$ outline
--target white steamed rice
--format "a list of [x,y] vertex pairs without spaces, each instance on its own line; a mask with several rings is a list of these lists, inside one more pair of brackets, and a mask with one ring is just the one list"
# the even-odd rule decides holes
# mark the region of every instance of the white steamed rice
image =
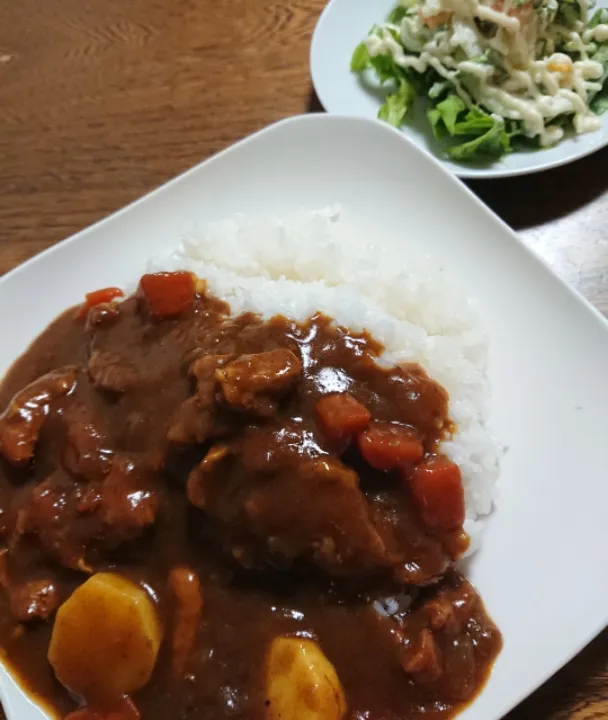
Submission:
[[302,321],[319,310],[354,331],[366,330],[385,346],[384,358],[388,363],[417,362],[448,391],[450,415],[458,428],[453,437],[442,444],[442,450],[460,466],[464,482],[467,516],[465,527],[472,539],[471,550],[477,547],[484,517],[492,510],[494,485],[498,474],[500,449],[487,426],[488,405],[487,342],[474,305],[448,278],[442,268],[426,256],[408,255],[407,264],[395,265],[394,256],[340,219],[339,208],[330,208],[318,211],[300,212],[284,219],[238,217],[191,230],[172,254],[154,259],[154,269],[188,269],[207,280],[210,292],[229,303],[233,312],[254,311],[267,318],[279,314]]

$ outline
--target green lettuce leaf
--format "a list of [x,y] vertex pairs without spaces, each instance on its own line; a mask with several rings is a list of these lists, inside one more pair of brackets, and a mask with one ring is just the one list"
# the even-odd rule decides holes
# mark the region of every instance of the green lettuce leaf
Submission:
[[440,111],[435,108],[430,108],[427,112],[427,118],[430,124],[433,134],[436,139],[441,139],[445,133],[445,131],[441,122],[442,118]]
[[596,94],[591,104],[591,108],[594,113],[600,115],[608,111],[608,84],[604,84],[603,90]]
[[350,66],[351,71],[356,72],[361,72],[370,66],[370,57],[365,42],[361,42],[356,48],[352,56]]
[[608,9],[604,8],[598,8],[592,17],[588,24],[588,28],[594,28],[598,25],[604,23],[608,23]]
[[598,79],[598,83],[602,85],[601,90],[589,96],[589,106],[592,111],[599,115],[608,111],[608,42],[600,45],[592,56],[591,59],[602,64],[603,68],[602,76]]
[[496,124],[496,120],[490,115],[478,107],[473,107],[467,113],[462,120],[455,124],[453,130],[452,135],[478,135],[486,132]]
[[510,150],[510,138],[503,121],[496,119],[479,107],[474,107],[468,110],[460,97],[452,93],[444,100],[429,110],[427,114],[435,135],[438,139],[449,135],[452,138],[465,136],[469,138],[465,142],[454,145],[447,144],[446,153],[455,160],[469,160],[477,156],[489,156],[500,157]]
[[395,25],[399,25],[403,19],[406,14],[406,8],[398,4],[389,14],[387,17],[387,22]]
[[608,43],[602,43],[598,48],[592,57],[593,60],[598,62],[602,64],[604,68],[604,71],[600,82],[604,82],[608,77]]
[[519,136],[523,136],[525,133],[524,122],[519,120],[505,119],[505,128],[508,135],[511,138]]
[[384,103],[378,111],[378,118],[383,120],[396,127],[400,127],[416,95],[414,88],[405,78],[401,78],[399,88],[396,92],[389,95]]
[[577,21],[581,20],[581,10],[580,6],[576,0],[563,0],[559,4],[558,10],[555,18],[564,25],[569,28],[576,26]]
[[388,54],[381,54],[370,57],[370,63],[375,70],[381,83],[392,80],[395,81],[395,80],[399,81],[403,76],[403,71],[394,61],[392,55]]
[[435,137],[440,138],[445,134],[444,129],[453,136],[456,125],[458,115],[466,109],[465,104],[459,96],[451,94],[428,111],[427,116],[431,125]]
[[447,148],[447,153],[452,159],[459,160],[469,160],[476,156],[484,157],[482,156],[501,157],[510,150],[510,143],[508,134],[506,133],[503,121],[495,121],[494,126],[485,133],[467,142]]
[[592,59],[602,64],[604,69],[602,76],[599,80],[603,87],[600,91],[590,98],[590,107],[592,111],[598,114],[608,111],[608,44],[602,44],[593,55]]

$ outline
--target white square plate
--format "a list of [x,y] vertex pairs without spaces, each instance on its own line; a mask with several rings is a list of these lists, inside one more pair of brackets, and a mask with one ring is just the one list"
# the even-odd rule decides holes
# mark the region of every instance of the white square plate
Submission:
[[[508,449],[502,468],[499,500],[480,551],[471,564],[470,577],[480,590],[490,612],[504,634],[505,646],[484,692],[461,716],[465,720],[494,720],[501,717],[589,642],[608,623],[608,577],[598,555],[608,547],[607,507],[608,427],[608,331],[604,319],[548,269],[516,236],[440,165],[390,127],[371,120],[320,115],[294,118],[273,126],[205,162],[132,205],[31,260],[0,280],[0,326],[4,330],[0,353],[0,372],[4,371],[54,316],[95,287],[132,284],[145,269],[147,258],[175,244],[190,221],[206,222],[242,213],[284,215],[301,208],[317,208],[340,202],[347,218],[383,237],[399,264],[404,244],[439,257],[471,295],[481,300],[482,319],[490,333],[493,394],[493,427]],[[1,696],[10,720],[38,720],[42,717],[3,671],[0,675]]]

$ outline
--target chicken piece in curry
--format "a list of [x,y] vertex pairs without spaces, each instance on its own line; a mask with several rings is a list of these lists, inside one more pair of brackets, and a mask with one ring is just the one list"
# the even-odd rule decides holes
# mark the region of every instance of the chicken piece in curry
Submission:
[[235,718],[258,720],[443,720],[456,714],[483,687],[502,640],[475,590],[454,567],[467,548],[464,494],[459,468],[438,449],[451,432],[447,393],[418,366],[385,367],[378,361],[383,348],[368,335],[352,333],[320,313],[301,323],[279,316],[267,320],[250,312],[236,316],[188,272],[145,274],[135,294],[125,299],[116,287],[92,292],[83,305],[59,316],[12,367],[0,388],[0,644],[5,661],[32,695],[58,717],[73,720],[216,720]]

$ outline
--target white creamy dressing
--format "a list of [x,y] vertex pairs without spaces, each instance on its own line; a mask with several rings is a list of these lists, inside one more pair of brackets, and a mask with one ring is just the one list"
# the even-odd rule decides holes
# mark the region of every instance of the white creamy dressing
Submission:
[[586,30],[583,35],[583,42],[608,42],[608,24],[604,23],[600,23],[594,28]]
[[[588,107],[588,94],[600,90],[599,80],[603,72],[602,64],[589,59],[586,44],[608,41],[608,22],[586,30],[584,22],[577,22],[574,30],[552,23],[558,8],[556,0],[543,0],[540,10],[521,0],[486,0],[487,5],[477,0],[419,0],[416,13],[406,14],[399,28],[384,26],[365,41],[370,55],[390,54],[397,65],[422,73],[430,67],[453,84],[455,91],[467,105],[481,104],[491,112],[504,118],[522,121],[526,136],[539,136],[541,144],[550,145],[560,140],[564,133],[561,127],[548,127],[548,123],[560,114],[572,115],[575,133],[596,131],[602,126],[599,119]],[[574,61],[567,55],[554,50],[559,41],[568,43],[580,52],[581,60]],[[495,25],[494,37],[487,37],[479,28],[474,19]],[[587,0],[578,0],[583,19],[587,18]],[[401,42],[396,40],[391,31],[398,31]],[[544,52],[538,57],[541,45]],[[490,61],[488,54],[496,56]]]

